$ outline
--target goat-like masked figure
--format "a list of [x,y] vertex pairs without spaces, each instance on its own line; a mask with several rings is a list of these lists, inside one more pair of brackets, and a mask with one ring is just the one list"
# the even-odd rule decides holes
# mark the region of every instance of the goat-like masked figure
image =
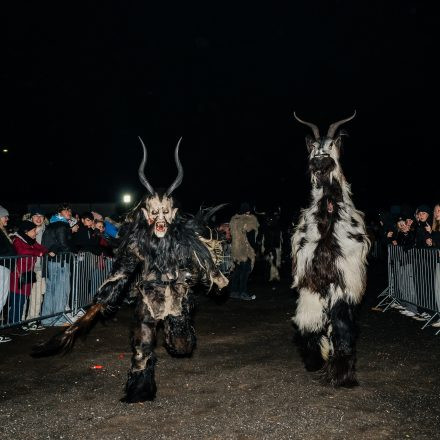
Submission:
[[340,126],[354,117],[355,113],[350,117],[339,121],[330,125],[326,136],[321,137],[317,125],[300,120],[295,113],[295,118],[312,129],[315,138],[306,137],[306,143],[309,153],[309,168],[311,175],[312,190],[310,206],[302,211],[291,241],[292,251],[293,287],[299,291],[296,311],[293,320],[299,331],[301,351],[307,371],[320,371],[323,382],[336,386],[353,386],[358,385],[355,374],[355,344],[356,340],[355,307],[360,303],[366,287],[366,259],[370,244],[366,231],[363,213],[355,209],[351,197],[350,186],[345,179],[339,161],[342,133],[337,131]]
[[124,298],[133,273],[140,265],[142,269],[142,280],[136,285],[139,291],[135,315],[135,327],[132,333],[131,341],[133,352],[131,367],[125,389],[125,396],[122,400],[129,403],[153,400],[156,394],[155,371],[156,356],[153,351],[158,323],[163,320],[166,350],[173,356],[190,356],[195,346],[196,339],[192,321],[193,300],[191,294],[193,285],[200,282],[211,287],[214,283],[220,290],[228,284],[228,279],[217,269],[215,250],[219,245],[204,237],[206,221],[218,208],[213,208],[207,213],[203,209],[194,217],[185,216],[179,213],[171,194],[182,183],[183,169],[179,159],[180,138],[175,150],[175,160],[178,170],[178,177],[166,191],[156,192],[146,178],[144,172],[147,159],[147,150],[140,137],[144,154],[139,170],[139,176],[148,193],[129,215],[127,229],[116,256],[111,272],[94,297],[93,304],[84,316],[47,342],[34,348],[33,356],[37,357],[70,351],[77,337],[86,334],[99,317],[106,318],[116,311]]

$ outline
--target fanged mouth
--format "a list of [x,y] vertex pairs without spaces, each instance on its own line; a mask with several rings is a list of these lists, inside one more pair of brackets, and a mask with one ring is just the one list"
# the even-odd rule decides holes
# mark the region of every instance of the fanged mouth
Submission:
[[166,223],[164,222],[156,222],[155,227],[156,232],[161,233],[165,232],[166,230]]

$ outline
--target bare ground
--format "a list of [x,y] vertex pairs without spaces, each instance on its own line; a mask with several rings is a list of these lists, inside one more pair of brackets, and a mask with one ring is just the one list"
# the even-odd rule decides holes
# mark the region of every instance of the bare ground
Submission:
[[[120,402],[131,356],[128,337],[131,308],[126,306],[107,326],[98,324],[85,342],[80,341],[71,355],[34,360],[29,355],[33,344],[47,338],[57,330],[51,329],[22,336],[13,336],[14,342],[0,345],[0,439],[192,439],[440,439],[440,336],[434,336],[433,328],[421,330],[421,323],[392,311],[384,313],[372,311],[377,295],[385,286],[386,278],[380,266],[370,266],[367,293],[360,312],[357,368],[360,386],[353,389],[334,389],[320,385],[313,374],[306,372],[293,342],[293,331],[290,320],[294,307],[295,295],[286,282],[274,287],[261,281],[255,273],[251,286],[257,297],[256,301],[218,300],[199,295],[195,324],[199,344],[190,359],[171,358],[162,346],[160,336],[156,352],[159,359],[156,371],[158,391],[156,401],[129,405]],[[103,369],[91,369],[95,365],[102,365]]]

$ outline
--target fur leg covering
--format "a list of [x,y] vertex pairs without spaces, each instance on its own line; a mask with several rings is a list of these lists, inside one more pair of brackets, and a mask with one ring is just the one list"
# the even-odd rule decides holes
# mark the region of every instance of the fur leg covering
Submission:
[[156,358],[153,352],[151,353],[146,364],[146,368],[140,371],[129,371],[128,378],[125,389],[126,396],[120,401],[127,403],[134,403],[154,400],[156,394],[157,388],[155,380],[155,370]]
[[156,340],[156,330],[158,321],[152,318],[145,303],[139,301],[135,312],[136,324],[132,332],[131,343],[133,352],[131,369],[128,374],[128,378],[125,389],[126,396],[121,401],[128,403],[135,403],[154,399],[156,394],[157,389],[155,381],[155,371],[156,357],[153,350]]
[[169,354],[176,357],[187,357],[191,355],[196,344],[196,337],[194,328],[192,324],[192,319],[191,315],[193,307],[192,301],[189,299],[182,304],[182,316],[168,316],[164,322],[165,346]]
[[297,345],[301,356],[305,366],[306,370],[312,372],[317,371],[323,368],[324,364],[324,360],[322,356],[320,343],[322,338],[322,332],[305,332],[301,333],[297,332],[295,335],[295,342]]
[[356,359],[355,348],[355,343],[357,334],[354,318],[354,307],[341,300],[334,304],[330,311],[329,342],[330,349],[328,358],[322,370],[322,378],[324,382],[336,387],[350,387],[357,386],[358,382],[355,375],[355,363]]

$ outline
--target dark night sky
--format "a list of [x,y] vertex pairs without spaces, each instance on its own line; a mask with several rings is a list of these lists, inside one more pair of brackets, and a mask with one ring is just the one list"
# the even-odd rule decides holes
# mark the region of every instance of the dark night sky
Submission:
[[144,193],[136,175],[142,152],[136,136],[141,135],[150,149],[146,173],[153,186],[168,186],[176,175],[172,149],[182,135],[181,158],[186,173],[182,186],[175,192],[188,211],[202,203],[254,201],[260,209],[276,203],[295,211],[307,202],[309,190],[304,139],[308,129],[293,120],[293,111],[326,129],[328,124],[357,111],[357,117],[345,127],[348,133],[342,158],[343,170],[351,183],[357,207],[369,211],[405,201],[414,204],[437,202],[437,159],[432,127],[436,126],[429,102],[437,91],[433,72],[434,34],[437,18],[427,6],[415,1],[336,1],[264,2],[230,6],[222,2],[178,2],[119,2],[118,6],[89,1],[83,6],[61,2],[54,6],[43,2],[13,2],[3,14],[5,36],[0,73],[1,109],[0,145],[10,151],[0,156],[2,181],[0,204],[19,202],[117,202],[122,192]]

